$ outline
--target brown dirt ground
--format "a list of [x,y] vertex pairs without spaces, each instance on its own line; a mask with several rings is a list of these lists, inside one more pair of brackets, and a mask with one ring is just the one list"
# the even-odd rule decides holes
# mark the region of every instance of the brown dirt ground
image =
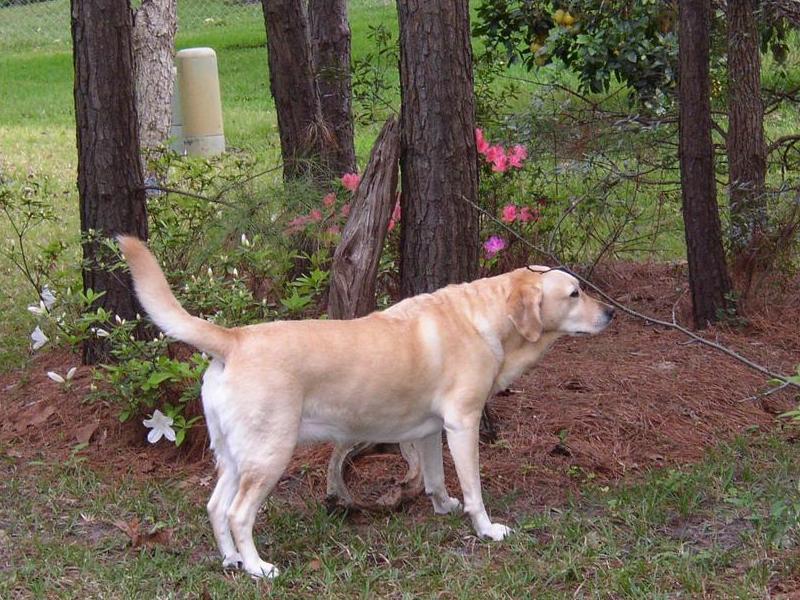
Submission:
[[[683,464],[698,460],[707,448],[748,428],[772,428],[775,424],[775,415],[793,406],[793,395],[781,392],[768,398],[752,399],[766,385],[763,376],[714,350],[688,341],[682,334],[620,315],[605,334],[589,339],[561,339],[538,367],[515,383],[510,393],[494,398],[489,405],[497,425],[499,440],[480,449],[484,488],[493,497],[512,493],[516,499],[508,509],[530,509],[559,502],[587,478],[609,482],[654,467]],[[0,410],[5,417],[0,428],[0,449],[21,462],[35,458],[57,461],[67,458],[80,440],[90,442],[82,452],[90,464],[114,477],[176,478],[207,496],[212,480],[211,459],[202,435],[179,451],[163,442],[154,447],[148,445],[141,424],[119,424],[113,405],[80,403],[92,380],[90,368],[80,367],[71,390],[66,392],[45,376],[50,369],[62,374],[79,359],[64,349],[37,355],[25,369],[0,376]],[[749,325],[741,329],[720,325],[703,333],[772,369],[789,373],[800,360],[800,278],[766,287],[750,304]],[[675,306],[679,322],[688,323],[688,303],[685,267],[681,265],[619,263],[598,268],[594,280],[616,298],[636,309],[669,320]],[[325,468],[330,448],[319,446],[300,449],[275,492],[286,501],[305,503],[308,497],[322,499],[325,492]],[[392,454],[376,454],[357,459],[348,481],[359,497],[376,497],[401,476],[402,459]],[[451,493],[459,489],[448,455],[445,466]],[[408,509],[415,514],[427,509],[427,501],[420,497]]]

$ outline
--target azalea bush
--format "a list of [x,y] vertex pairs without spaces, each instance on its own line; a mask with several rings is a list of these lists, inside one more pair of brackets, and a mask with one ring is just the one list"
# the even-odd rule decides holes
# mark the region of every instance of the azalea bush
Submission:
[[[148,185],[149,242],[175,292],[188,311],[228,327],[283,318],[300,318],[323,315],[331,257],[348,214],[350,199],[360,180],[354,172],[331,184],[329,194],[309,185],[265,187],[254,183],[257,179],[252,160],[234,154],[212,159],[185,159],[169,153],[156,153],[149,156],[148,171],[154,174]],[[113,362],[97,367],[89,400],[101,399],[119,406],[118,416],[123,422],[160,412],[175,433],[165,438],[179,445],[197,422],[195,404],[207,358],[154,332],[145,316],[128,322],[96,305],[102,294],[81,287],[76,270],[62,266],[62,255],[79,252],[77,241],[45,245],[37,243],[37,229],[58,219],[46,202],[47,183],[28,176],[18,182],[0,181],[0,206],[17,238],[1,250],[30,283],[31,293],[28,309],[31,353],[57,343],[78,347],[89,335],[106,339]],[[49,375],[54,384],[70,391],[74,371]],[[113,252],[118,252],[114,240],[101,240]],[[125,268],[123,261],[112,268]]]
[[[496,220],[483,218],[481,227],[483,243],[482,267],[485,273],[502,270],[525,262],[532,253],[529,247],[521,247],[516,236],[510,235],[506,227],[511,228],[519,235],[535,245],[537,240],[548,227],[542,219],[547,203],[544,196],[536,192],[537,174],[527,168],[529,164],[527,147],[520,143],[502,144],[488,139],[482,128],[476,128],[475,133],[476,143],[480,164],[480,200],[483,206]],[[509,260],[499,261],[505,255]]]

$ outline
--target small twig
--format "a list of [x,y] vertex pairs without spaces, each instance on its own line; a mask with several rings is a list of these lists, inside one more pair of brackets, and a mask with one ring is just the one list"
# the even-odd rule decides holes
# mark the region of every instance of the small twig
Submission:
[[682,300],[686,294],[689,288],[684,288],[681,294],[678,298],[673,305],[672,310],[672,323],[677,325],[676,312],[677,306]]
[[785,135],[778,138],[773,142],[767,146],[766,152],[768,154],[779,148],[781,146],[787,143],[790,147],[799,141],[800,141],[800,134],[794,134],[792,135]]
[[213,196],[209,197],[201,194],[180,189],[153,185],[149,185],[142,188],[146,191],[159,191],[169,193],[173,193],[190,197],[213,203],[220,204],[230,208],[236,208],[234,205],[221,199],[226,193],[235,188],[245,184],[253,180],[282,168],[283,164],[278,165],[248,176],[243,179],[235,181],[224,187]]
[[180,189],[151,185],[149,185],[142,188],[146,191],[158,191],[168,193],[173,193],[209,202],[223,205],[231,208],[235,208],[235,206],[216,197],[210,197]]
[[781,385],[770,389],[764,392],[743,399],[739,402],[753,401],[762,399],[775,393],[780,391],[793,384],[793,382],[789,381],[784,381]]
[[625,313],[648,323],[658,325],[677,330],[697,342],[715,349],[733,358],[755,370],[773,379],[778,380],[787,385],[800,389],[800,384],[793,382],[784,375],[772,371],[762,366],[734,351],[718,343],[698,335],[679,324],[666,321],[641,313],[622,304],[610,296],[591,281],[574,272],[563,264],[558,257],[549,252],[538,247],[524,238],[516,231],[478,205],[462,195],[461,198],[486,217],[504,229],[525,245],[558,264],[559,268],[570,274],[597,293],[605,300]]

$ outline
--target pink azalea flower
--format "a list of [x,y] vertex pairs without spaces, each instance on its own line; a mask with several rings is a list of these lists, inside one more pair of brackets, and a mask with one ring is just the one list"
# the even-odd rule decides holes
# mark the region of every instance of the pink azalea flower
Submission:
[[309,221],[314,222],[319,222],[322,220],[323,216],[321,211],[317,209],[312,209],[309,214],[308,217]]
[[505,152],[501,145],[495,145],[493,146],[489,146],[484,153],[483,153],[485,157],[487,162],[492,163],[500,157],[505,157]]
[[491,258],[506,247],[506,242],[502,237],[496,236],[491,236],[483,245],[487,258]]
[[489,147],[489,143],[487,142],[481,129],[476,127],[475,131],[476,145],[478,153],[482,154],[486,154]]
[[501,220],[506,223],[512,223],[516,220],[517,216],[517,209],[516,205],[509,204],[504,207],[502,211]]
[[[502,173],[506,171],[509,167],[509,160],[507,156],[503,153],[501,153],[495,157],[492,161],[492,171]],[[502,152],[502,147],[500,151]]]
[[341,208],[341,216],[346,218],[349,216],[350,210],[350,203],[345,203]]
[[401,215],[400,194],[397,195],[398,198],[394,207],[388,226],[388,231],[391,232],[401,220]]
[[345,173],[341,178],[341,182],[344,187],[351,192],[355,192],[358,187],[361,177],[356,173]]
[[305,215],[301,215],[289,221],[286,233],[293,233],[304,229],[306,225],[310,222],[309,216]]
[[525,223],[532,221],[538,221],[540,216],[538,209],[532,209],[526,206],[521,209],[518,218],[519,221]]
[[514,167],[519,169],[523,167],[523,162],[527,157],[527,149],[522,145],[518,145],[520,144],[514,146],[508,154],[509,164]]
[[336,200],[336,197],[334,193],[329,193],[323,197],[323,204],[324,206],[329,208],[333,206]]

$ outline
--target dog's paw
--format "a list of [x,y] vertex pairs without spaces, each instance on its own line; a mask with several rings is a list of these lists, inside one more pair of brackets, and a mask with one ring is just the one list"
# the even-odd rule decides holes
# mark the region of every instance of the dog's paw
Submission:
[[224,557],[222,563],[223,569],[241,569],[243,566],[243,561],[241,555],[238,553],[234,553],[234,554]]
[[260,560],[255,564],[251,565],[245,564],[244,568],[253,578],[264,578],[271,579],[277,577],[279,573],[278,569],[272,564],[262,560]]
[[496,541],[501,541],[511,533],[511,529],[504,525],[497,523],[492,523],[482,531],[479,532],[480,537],[487,538]]
[[443,515],[462,511],[462,504],[457,498],[449,497],[444,501],[437,500],[434,496],[433,500],[434,510],[435,514]]

